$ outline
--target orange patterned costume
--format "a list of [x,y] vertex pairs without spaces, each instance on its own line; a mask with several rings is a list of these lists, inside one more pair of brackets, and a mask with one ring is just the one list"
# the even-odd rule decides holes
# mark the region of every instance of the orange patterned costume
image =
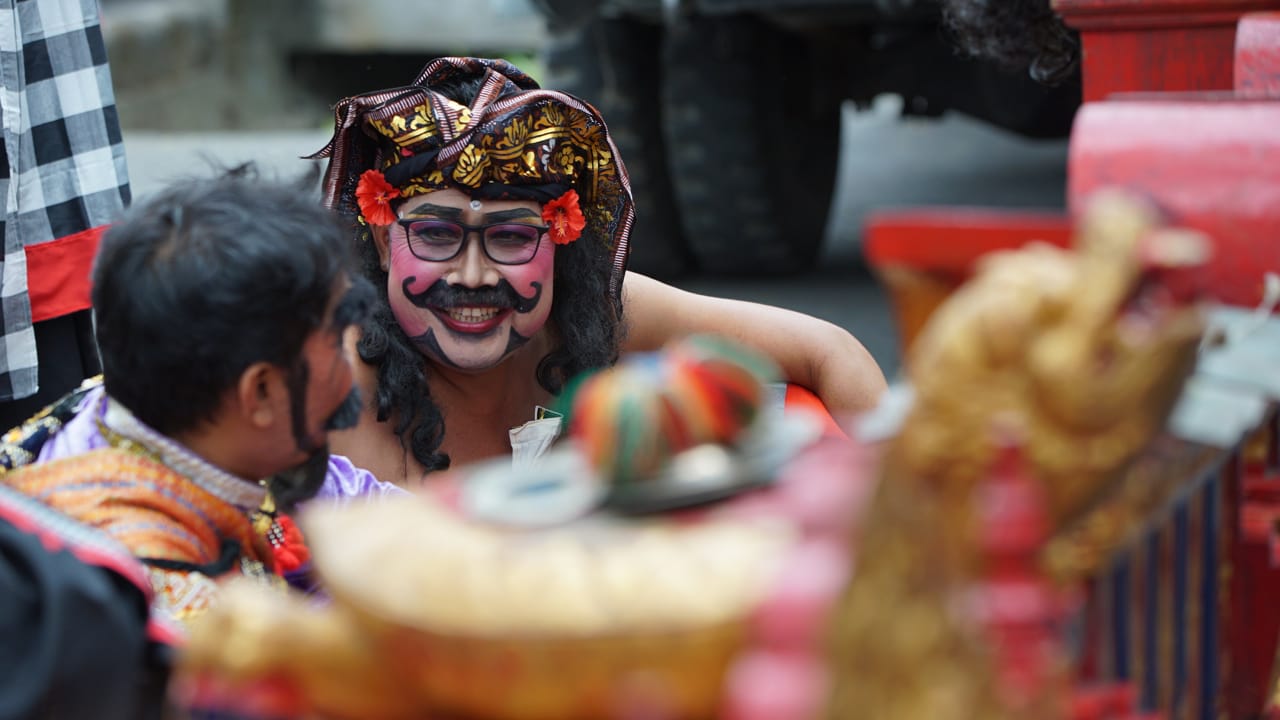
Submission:
[[152,608],[181,621],[208,608],[214,588],[214,578],[232,572],[267,577],[271,554],[245,511],[217,497],[164,464],[141,453],[119,448],[108,448],[55,461],[27,466],[5,476],[4,482],[12,488],[116,538],[147,565],[155,595]]
[[[137,420],[132,413],[103,394],[97,378],[0,439],[0,483],[115,539],[145,564],[154,593],[152,608],[162,617],[183,622],[209,608],[218,577],[239,573],[283,586],[275,573],[275,554],[268,538],[274,522],[269,495],[264,486],[230,475]],[[81,437],[64,442],[56,452],[45,453],[46,446],[77,432]],[[85,439],[86,428],[91,428],[94,440]]]

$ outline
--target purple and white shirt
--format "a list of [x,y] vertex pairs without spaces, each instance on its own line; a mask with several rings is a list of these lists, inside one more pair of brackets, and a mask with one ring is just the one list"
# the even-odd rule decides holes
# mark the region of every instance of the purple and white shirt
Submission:
[[[37,457],[38,462],[55,460],[110,446],[101,431],[100,421],[127,436],[142,434],[137,439],[165,454],[165,464],[189,464],[193,467],[208,464],[180,445],[164,437],[128,414],[121,406],[108,400],[101,385],[86,394],[73,418],[45,442]],[[331,454],[325,481],[314,499],[344,502],[359,498],[377,497],[407,493],[403,489],[376,479],[369,471],[356,467],[347,457]],[[218,485],[248,485],[246,481],[234,477],[234,484],[219,481]],[[210,477],[223,473],[193,472],[194,476]],[[130,424],[128,429],[120,426],[122,422]]]

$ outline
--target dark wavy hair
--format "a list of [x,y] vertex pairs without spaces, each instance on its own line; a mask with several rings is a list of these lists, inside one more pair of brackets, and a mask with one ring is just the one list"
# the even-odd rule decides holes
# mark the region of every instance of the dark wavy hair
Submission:
[[316,183],[313,175],[295,184],[260,181],[251,166],[241,166],[215,178],[184,181],[133,208],[104,235],[94,266],[92,300],[107,392],[155,430],[171,436],[213,419],[223,397],[250,364],[265,361],[287,369],[295,367],[306,338],[322,324],[338,278],[353,275],[355,262],[340,221],[307,190]]
[[[448,468],[451,459],[439,450],[445,436],[445,416],[431,398],[426,360],[398,324],[390,308],[388,293],[388,272],[382,269],[379,256],[366,228],[353,223],[353,235],[359,247],[363,274],[376,286],[380,301],[365,327],[357,349],[363,361],[377,368],[377,387],[374,400],[378,421],[394,420],[393,428],[403,447],[429,472]],[[536,380],[547,391],[558,395],[567,381],[579,373],[612,365],[617,359],[623,333],[620,300],[608,289],[612,266],[606,238],[597,237],[587,232],[574,242],[556,247],[552,306],[549,323],[558,343],[537,365]],[[432,89],[461,104],[470,105],[481,85],[481,78],[436,85]]]
[[1078,63],[1079,35],[1068,28],[1054,11],[1049,0],[945,0],[943,8],[944,23],[959,45],[972,56],[993,61],[1008,69],[1028,72],[1036,81],[1047,84],[1056,84],[1069,78]]

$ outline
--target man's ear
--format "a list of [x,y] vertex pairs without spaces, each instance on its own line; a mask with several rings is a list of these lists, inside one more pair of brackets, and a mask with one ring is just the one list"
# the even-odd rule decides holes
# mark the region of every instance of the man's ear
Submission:
[[389,270],[389,226],[383,226],[371,225],[370,230],[372,239],[379,256],[380,264],[383,271]]
[[236,389],[238,405],[242,416],[254,427],[266,429],[275,422],[282,407],[287,407],[287,397],[280,397],[286,393],[286,388],[279,368],[267,362],[259,362],[251,365],[242,372]]

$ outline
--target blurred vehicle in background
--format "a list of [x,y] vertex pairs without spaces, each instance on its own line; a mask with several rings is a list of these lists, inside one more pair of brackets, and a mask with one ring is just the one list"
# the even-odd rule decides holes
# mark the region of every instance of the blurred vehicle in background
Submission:
[[[951,109],[1030,138],[1064,138],[1079,100],[1079,78],[1051,88],[960,52],[941,24],[940,0],[422,0],[411,4],[389,0],[298,0],[292,3],[228,0],[176,3],[160,0],[103,0],[104,24],[123,127],[170,132],[312,130],[329,126],[328,106],[342,97],[412,79],[428,59],[452,53],[512,58],[547,86],[576,94],[600,107],[630,172],[638,210],[631,267],[667,279],[695,269],[707,274],[765,276],[811,268],[822,248],[840,152],[841,105],[848,100],[866,108],[878,95],[900,95],[904,114],[935,117]],[[850,155],[877,153],[877,147],[849,147]]]
[[102,0],[104,28],[123,124],[126,128],[184,132],[318,129],[331,123],[328,107],[342,97],[410,81],[429,59],[444,55],[506,56],[524,65],[534,61],[546,42],[545,23],[529,0],[416,0],[411,3],[394,0],[203,0],[199,2],[171,2],[167,0]]
[[[1054,87],[963,55],[945,33],[938,0],[537,0],[552,39],[544,56],[545,84],[583,97],[602,110],[631,174],[638,212],[631,265],[637,270],[667,277],[695,268],[708,273],[760,275],[801,271],[812,267],[821,249],[839,156],[840,107],[847,99],[865,108],[878,94],[900,95],[905,114],[935,116],[952,109],[1031,138],[1065,138],[1080,100],[1078,75]],[[869,147],[847,149],[853,154],[875,152]]]

